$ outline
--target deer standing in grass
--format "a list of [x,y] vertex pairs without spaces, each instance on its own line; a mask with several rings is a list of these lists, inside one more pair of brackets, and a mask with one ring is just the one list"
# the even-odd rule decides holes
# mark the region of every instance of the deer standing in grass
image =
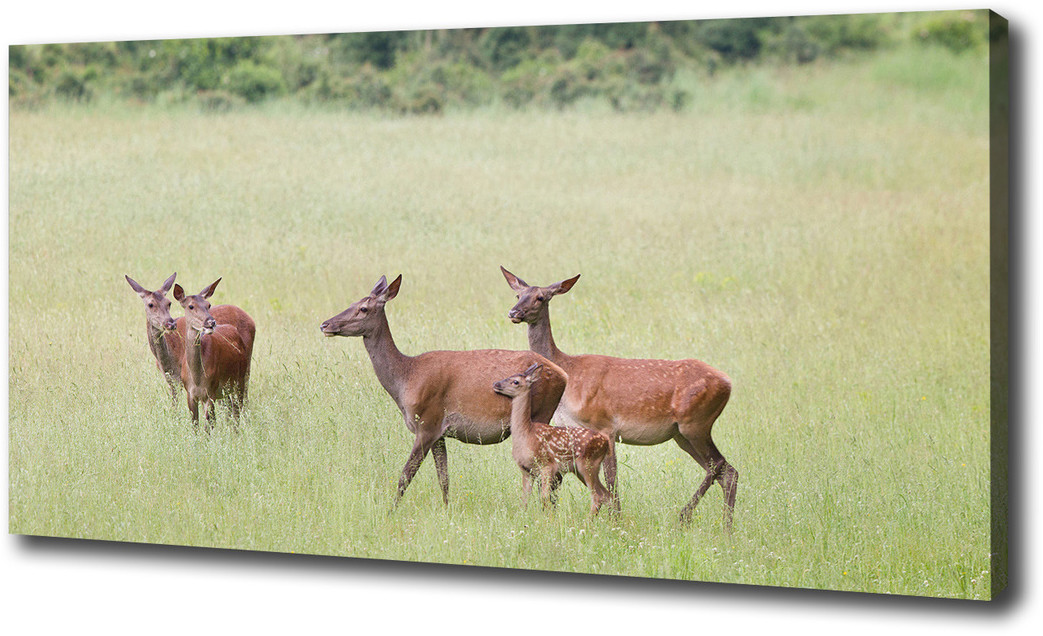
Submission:
[[566,387],[567,376],[559,367],[530,351],[483,350],[463,351],[431,351],[415,356],[404,355],[397,347],[392,337],[385,311],[385,304],[398,295],[402,278],[400,274],[390,285],[383,275],[370,293],[321,325],[324,336],[361,337],[379,382],[401,411],[407,428],[415,435],[414,443],[400,477],[394,503],[398,503],[429,451],[433,456],[444,503],[448,504],[449,488],[446,443],[447,437],[474,444],[492,444],[502,442],[510,433],[511,400],[489,390],[493,382],[533,363],[543,364],[539,384],[531,396],[531,419],[548,424]]
[[539,475],[541,482],[541,494],[545,505],[550,501],[552,488],[559,482],[563,473],[572,471],[590,489],[592,499],[591,516],[596,515],[601,505],[612,497],[599,478],[600,468],[609,450],[610,442],[604,434],[581,426],[557,427],[532,421],[530,417],[530,389],[537,383],[540,364],[534,363],[523,373],[514,375],[494,383],[493,390],[512,399],[510,424],[512,441],[512,455],[522,471],[524,498],[527,503],[531,490],[533,477]]
[[724,496],[724,528],[730,531],[737,489],[738,471],[727,462],[711,439],[711,428],[730,398],[731,382],[725,374],[698,360],[690,359],[676,361],[628,359],[598,355],[568,355],[556,347],[551,330],[548,305],[553,296],[569,292],[580,275],[545,287],[531,286],[501,266],[502,273],[519,300],[507,315],[515,323],[527,323],[530,348],[560,366],[568,375],[568,384],[556,414],[557,422],[586,426],[606,434],[610,440],[610,449],[604,464],[606,481],[618,510],[616,441],[637,445],[656,445],[672,439],[706,471],[705,478],[679,516],[686,525],[700,499],[715,481],[721,485]]
[[[187,393],[187,402],[194,426],[199,427],[199,403],[203,402],[208,431],[213,428],[215,417],[215,401],[228,399],[232,419],[237,426],[240,413],[247,400],[247,390],[256,325],[247,313],[234,305],[221,305],[212,309],[209,300],[221,279],[219,279],[195,295],[186,295],[180,285],[174,285],[174,296],[185,310],[185,323],[187,335],[181,372],[181,378]],[[225,317],[225,322],[217,321],[215,313]]]
[[176,279],[176,271],[155,291],[149,291],[125,274],[125,278],[130,286],[144,301],[146,316],[146,330],[147,340],[151,351],[155,357],[157,367],[163,375],[170,388],[172,401],[176,403],[178,387],[181,382],[181,363],[184,351],[185,328],[183,317],[176,320],[170,314],[171,301],[165,297]]

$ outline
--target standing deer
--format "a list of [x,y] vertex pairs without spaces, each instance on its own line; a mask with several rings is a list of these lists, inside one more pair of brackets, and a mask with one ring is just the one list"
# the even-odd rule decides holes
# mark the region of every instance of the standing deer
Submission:
[[176,403],[178,387],[181,381],[181,362],[183,358],[185,333],[184,318],[175,321],[170,314],[171,301],[165,297],[174,283],[176,276],[175,271],[157,291],[149,291],[128,276],[125,277],[129,285],[144,301],[146,316],[146,333],[149,346],[156,359],[157,367],[163,375],[170,388],[172,400]]
[[711,439],[711,428],[730,398],[731,382],[725,374],[698,360],[690,359],[676,361],[628,359],[598,355],[568,355],[556,347],[551,330],[548,303],[553,296],[569,292],[580,275],[545,287],[531,286],[501,266],[502,273],[519,300],[507,315],[515,323],[527,323],[530,349],[558,364],[568,375],[568,384],[556,414],[557,421],[590,427],[606,434],[612,442],[605,463],[605,475],[617,509],[619,502],[616,486],[617,469],[615,441],[637,445],[656,445],[671,439],[706,470],[706,476],[679,516],[686,525],[700,499],[715,481],[721,485],[724,496],[724,528],[730,532],[737,489],[738,471],[727,462]]
[[510,423],[512,442],[512,455],[522,471],[524,498],[527,502],[531,490],[533,476],[539,475],[541,482],[541,493],[545,506],[551,497],[551,490],[565,472],[573,472],[590,489],[592,500],[590,516],[596,515],[603,502],[612,498],[600,479],[599,472],[610,446],[608,436],[581,426],[557,427],[532,421],[530,417],[530,389],[537,382],[540,364],[534,363],[524,373],[513,375],[495,383],[492,390],[512,398]]
[[214,308],[213,312],[223,315],[228,322],[219,322],[212,313],[209,301],[221,279],[220,278],[196,295],[186,295],[180,285],[174,285],[174,296],[184,308],[187,334],[181,376],[187,395],[188,406],[194,426],[198,428],[199,416],[198,402],[203,402],[208,431],[213,428],[215,417],[215,401],[227,398],[233,420],[237,423],[241,409],[245,405],[255,331],[254,321],[241,309],[232,305],[224,305]]
[[493,382],[533,363],[542,363],[541,381],[531,398],[531,418],[548,424],[566,387],[567,376],[559,367],[530,351],[481,350],[465,351],[431,351],[415,356],[406,356],[397,347],[392,337],[385,311],[385,304],[398,295],[402,278],[400,274],[390,285],[383,275],[370,293],[321,325],[324,336],[361,337],[379,382],[401,411],[408,430],[415,434],[413,446],[400,477],[394,503],[398,503],[429,451],[433,456],[444,503],[448,504],[448,481],[446,437],[474,444],[492,444],[502,442],[510,433],[511,401],[489,390]]

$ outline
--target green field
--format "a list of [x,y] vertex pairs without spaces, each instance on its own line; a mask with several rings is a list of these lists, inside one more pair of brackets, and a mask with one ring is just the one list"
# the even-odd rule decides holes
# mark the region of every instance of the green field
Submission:
[[[686,112],[618,115],[592,104],[563,112],[513,112],[494,107],[433,117],[386,117],[274,104],[207,116],[188,108],[86,106],[12,112],[10,122],[10,529],[13,533],[947,597],[989,599],[989,457],[988,108],[986,59],[911,48],[866,59],[787,69],[756,67],[689,79],[693,100]],[[552,303],[555,336],[562,350],[633,357],[700,358],[730,375],[733,398],[714,428],[716,444],[740,473],[734,533],[723,533],[721,488],[704,497],[688,530],[678,527],[677,514],[703,477],[700,468],[675,446],[619,447],[623,513],[587,519],[588,491],[568,477],[555,512],[520,505],[520,476],[507,443],[483,448],[449,441],[451,506],[444,508],[429,458],[394,512],[390,500],[412,442],[396,408],[378,384],[360,339],[323,339],[318,325],[369,291],[381,274],[405,278],[387,314],[400,349],[413,354],[432,349],[526,348],[525,328],[505,318],[515,298],[497,269],[502,264],[535,285],[583,274],[575,289]],[[154,289],[173,271],[190,294],[223,276],[213,302],[238,304],[258,323],[249,408],[239,435],[232,433],[225,412],[212,436],[193,432],[183,403],[172,406],[145,342],[142,306],[123,275]]]

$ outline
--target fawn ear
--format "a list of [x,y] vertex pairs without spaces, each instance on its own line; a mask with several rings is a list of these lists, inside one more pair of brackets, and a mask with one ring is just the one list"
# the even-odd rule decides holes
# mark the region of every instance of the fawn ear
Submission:
[[204,298],[210,298],[214,293],[218,284],[223,279],[219,278],[199,293]]
[[385,302],[396,297],[400,288],[402,280],[402,275],[400,274],[395,280],[391,282],[381,294],[380,300]]
[[175,272],[165,281],[161,288],[162,293],[165,294],[170,291],[171,287],[174,283],[177,274]]
[[174,298],[179,301],[179,302],[183,300],[185,296],[183,288],[179,284],[175,284],[173,291]]
[[149,292],[142,287],[142,286],[125,274],[125,278],[133,290],[141,296],[145,297]]
[[517,292],[521,292],[529,287],[527,283],[507,270],[501,265],[500,268],[510,287]]
[[569,291],[580,278],[580,274],[577,274],[575,277],[564,280],[551,286],[551,293],[554,295],[563,294]]
[[526,379],[533,383],[537,378],[538,372],[542,369],[542,365],[539,363],[533,363],[525,372]]

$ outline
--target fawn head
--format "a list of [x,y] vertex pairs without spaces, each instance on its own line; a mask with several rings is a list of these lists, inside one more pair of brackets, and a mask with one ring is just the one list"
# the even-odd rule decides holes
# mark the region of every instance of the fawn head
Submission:
[[180,285],[174,285],[174,296],[181,304],[185,312],[186,326],[189,331],[196,331],[203,335],[212,333],[216,326],[216,321],[209,312],[211,305],[207,299],[212,296],[221,278],[219,278],[196,295],[186,295]]
[[151,328],[160,332],[169,332],[175,330],[175,320],[170,313],[171,302],[166,296],[176,277],[176,271],[164,283],[157,291],[150,291],[144,288],[130,277],[125,275],[126,280],[131,287],[143,300],[145,307],[147,321]]
[[396,297],[401,285],[402,277],[400,274],[390,285],[383,275],[369,294],[351,305],[342,312],[322,323],[320,329],[326,337],[341,336],[367,336],[379,327],[382,321],[384,306],[386,302]]
[[516,292],[518,301],[508,313],[508,317],[515,323],[527,322],[531,324],[536,322],[547,313],[547,305],[552,296],[568,292],[578,280],[580,275],[553,284],[545,287],[531,286],[501,266],[500,268],[510,287]]
[[532,386],[537,382],[542,365],[538,363],[534,363],[525,372],[513,375],[509,377],[494,383],[493,388],[495,392],[512,398],[530,391]]

